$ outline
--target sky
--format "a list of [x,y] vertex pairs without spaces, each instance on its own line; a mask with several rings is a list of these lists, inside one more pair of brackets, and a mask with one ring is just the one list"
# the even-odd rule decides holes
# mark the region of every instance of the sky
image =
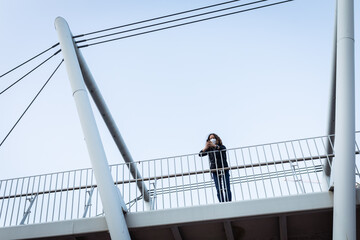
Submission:
[[[92,46],[81,50],[104,98],[134,160],[138,161],[163,157],[197,153],[202,148],[209,133],[214,132],[218,134],[227,148],[233,148],[310,137],[322,136],[327,134],[334,27],[335,0],[296,0],[289,3],[121,40]],[[209,5],[222,2],[206,0],[162,1],[158,0],[118,1],[47,1],[43,0],[27,1],[0,1],[0,75],[58,42],[54,21],[59,15],[68,22],[73,35],[86,33]],[[89,158],[64,63],[56,73],[0,148],[0,179],[12,178],[91,167]],[[60,53],[0,96],[0,141],[2,141],[61,60],[63,55]],[[116,147],[93,102],[93,109],[109,164],[123,163],[123,159]],[[45,59],[46,55],[0,79],[0,90],[4,89]],[[359,96],[358,75],[356,66],[356,95]],[[358,45],[355,46],[355,61],[359,60]],[[359,16],[355,13],[355,23],[360,22]],[[357,14],[359,8],[357,1],[354,9]],[[354,38],[358,39],[357,23]],[[356,115],[358,120],[359,111],[357,105]]]

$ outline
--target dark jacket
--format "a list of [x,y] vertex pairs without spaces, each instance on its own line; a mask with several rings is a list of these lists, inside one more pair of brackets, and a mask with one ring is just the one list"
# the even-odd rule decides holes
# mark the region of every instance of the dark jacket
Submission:
[[218,146],[217,144],[216,148],[210,148],[206,151],[205,152],[202,150],[200,151],[199,156],[202,157],[208,155],[210,163],[210,169],[218,169],[224,167],[228,167],[226,152],[226,147],[223,145]]

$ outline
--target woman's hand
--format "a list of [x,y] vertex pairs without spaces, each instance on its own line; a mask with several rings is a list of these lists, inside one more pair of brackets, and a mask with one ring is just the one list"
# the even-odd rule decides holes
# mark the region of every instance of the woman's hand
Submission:
[[203,150],[204,151],[206,151],[210,148],[214,148],[217,146],[215,144],[210,141],[207,141],[205,146]]
[[209,141],[209,147],[215,148],[216,146],[213,142]]

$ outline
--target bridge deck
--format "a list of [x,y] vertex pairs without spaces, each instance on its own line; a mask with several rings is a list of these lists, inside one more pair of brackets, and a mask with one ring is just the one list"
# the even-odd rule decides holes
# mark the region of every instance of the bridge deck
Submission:
[[[333,192],[316,193],[292,196],[235,202],[207,205],[151,211],[128,213],[126,219],[132,239],[173,239],[177,240],[184,239],[287,239],[331,239],[332,231]],[[104,216],[80,219],[0,228],[0,239],[82,239],[86,240],[95,239],[110,239]],[[360,189],[357,189],[357,203],[360,207]],[[358,218],[360,215],[359,206],[356,213]],[[357,229],[360,229],[360,224],[357,220]]]

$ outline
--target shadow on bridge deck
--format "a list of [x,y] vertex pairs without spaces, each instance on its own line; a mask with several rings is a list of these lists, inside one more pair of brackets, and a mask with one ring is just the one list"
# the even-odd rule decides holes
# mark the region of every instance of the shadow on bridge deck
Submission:
[[[323,192],[295,196],[216,204],[202,206],[143,212],[129,213],[126,218],[132,240],[146,240],[151,239],[164,240],[212,239],[217,240],[226,239],[230,240],[251,239],[332,239],[332,220],[333,194],[329,192]],[[105,219],[104,217],[95,217],[76,220],[0,228],[0,236],[2,240],[9,239],[56,239],[60,240],[77,239],[87,240],[98,239],[110,239]],[[357,189],[357,220],[360,217],[360,189]],[[360,222],[357,221],[358,239],[360,239]]]

